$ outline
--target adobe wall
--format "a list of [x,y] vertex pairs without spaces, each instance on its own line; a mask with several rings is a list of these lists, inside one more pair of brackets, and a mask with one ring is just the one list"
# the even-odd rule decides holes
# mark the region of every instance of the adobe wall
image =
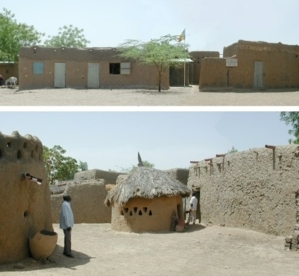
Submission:
[[[99,63],[100,71],[99,88],[141,88],[156,89],[158,84],[157,81],[157,70],[154,66],[143,64],[136,61],[130,60],[131,66],[131,72],[129,75],[115,74],[109,74],[109,63],[120,63],[126,61],[118,57],[117,48],[90,48],[86,49],[68,48],[63,47],[57,48],[47,48],[34,46],[30,47],[23,47],[20,49],[19,62],[19,89],[54,88],[54,63],[65,63],[66,69],[66,80],[65,78],[66,87],[75,88],[87,88],[88,76],[88,63]],[[44,63],[44,73],[41,75],[33,75],[33,63],[39,61]],[[169,73],[167,70],[162,78],[162,89],[169,89]]]
[[[79,184],[71,183],[67,184],[65,192],[70,195],[72,199],[71,204],[74,215],[75,223],[111,223],[111,207],[106,207],[104,203],[107,193],[104,181],[102,180],[85,180]],[[60,219],[60,213],[61,205],[63,201],[63,194],[58,195],[52,195],[51,197],[52,211],[53,223],[59,223]]]
[[73,181],[68,181],[64,188],[65,189],[60,189],[61,193],[54,193],[51,197],[51,208],[53,223],[59,223],[60,217],[60,210],[63,199],[63,193],[69,193],[72,198],[72,206],[76,223],[111,223],[111,207],[106,207],[104,203],[107,193],[106,185],[110,184],[115,185],[117,177],[122,175],[121,173],[95,169],[75,173]]
[[295,191],[298,191],[299,185],[298,181],[299,169],[299,148],[295,145],[277,146],[275,150],[265,148],[255,148],[247,151],[228,154],[224,157],[213,158],[211,163],[203,161],[190,167],[188,187],[194,190],[200,190],[200,199],[201,221],[205,223],[210,223],[234,227],[245,228],[270,234],[279,235],[289,235],[292,231],[296,222],[296,199]]
[[85,180],[99,179],[103,179],[105,182],[105,184],[116,184],[116,180],[118,176],[123,174],[124,173],[109,171],[102,170],[96,169],[92,169],[94,170],[90,170],[78,172],[74,175],[74,182],[78,182],[79,183]]
[[168,175],[186,185],[187,185],[188,178],[189,174],[189,169],[185,169],[175,168],[174,169],[166,170],[164,171],[168,173]]
[[258,42],[238,41],[238,66],[240,71],[240,75],[244,80],[244,82],[252,86],[254,81],[254,62],[259,61],[264,62],[263,79],[265,89],[275,89],[282,88],[284,89],[299,88],[299,45],[285,45],[280,43],[274,44],[275,43]]
[[13,76],[18,78],[18,64],[16,63],[0,63],[0,75],[2,75],[5,80]]
[[238,52],[238,42],[236,43],[234,43],[228,46],[223,48],[223,55],[224,59],[226,57],[230,57],[237,56]]
[[[152,199],[136,198],[128,200],[130,201],[121,209],[118,204],[114,203],[112,207],[112,218],[111,225],[112,229],[117,231],[134,232],[151,232],[170,231],[173,211],[177,213],[177,204],[182,208],[182,198],[180,195],[175,197],[165,197],[165,196]],[[181,208],[181,213],[177,214],[181,219],[183,215]]]
[[213,88],[215,89],[223,87],[227,87],[227,79],[226,60],[223,58],[211,58],[207,57],[202,60],[201,67],[200,76],[199,89]]
[[193,66],[193,77],[191,81],[191,85],[192,84],[198,85],[199,84],[201,69],[202,63],[202,59],[206,57],[215,57],[219,58],[220,57],[220,53],[216,51],[193,51],[191,52],[190,53],[190,57],[191,56],[194,62],[193,63],[191,66]]
[[[49,231],[53,231],[51,215],[50,200],[50,195],[45,168],[43,160],[43,150],[41,141],[36,137],[29,135],[22,136],[16,131],[10,136],[0,133],[0,206],[1,210],[0,225],[0,264],[16,262],[20,261],[30,255],[29,246],[29,238],[34,236],[37,232],[44,229]],[[41,186],[34,182],[27,180],[22,174],[28,173],[43,180]]]
[[279,43],[254,42],[239,40],[238,42],[224,48],[224,57],[232,57],[236,58],[238,63],[237,67],[226,67],[226,59],[215,60],[203,59],[199,89],[203,91],[227,91],[235,90],[241,89],[250,90],[254,89],[255,61],[263,62],[263,68],[261,75],[263,85],[257,89],[294,89],[299,88],[299,45],[286,45]]

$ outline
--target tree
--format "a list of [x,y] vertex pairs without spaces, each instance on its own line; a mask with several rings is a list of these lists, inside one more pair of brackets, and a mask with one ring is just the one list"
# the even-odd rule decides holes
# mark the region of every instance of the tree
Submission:
[[293,127],[287,132],[291,135],[295,136],[295,140],[289,139],[289,143],[299,144],[299,112],[281,112],[280,115],[280,120],[285,122],[287,126],[288,125],[290,125]]
[[41,38],[44,34],[36,31],[33,26],[29,26],[23,23],[19,23],[15,20],[15,16],[12,12],[7,10],[8,9],[3,8],[3,13],[0,13],[0,60],[11,61],[17,61],[20,48],[23,46],[27,46],[39,44],[41,40]]
[[[132,165],[132,166],[128,168],[124,168],[122,167],[121,166],[120,171],[124,173],[128,173],[137,168],[139,166]],[[142,161],[142,162],[145,168],[146,167],[154,168],[155,166],[154,164],[149,162],[150,161],[144,160],[146,161]],[[114,171],[110,169],[109,169],[109,171]]]
[[158,39],[153,39],[148,42],[142,42],[135,40],[128,40],[119,46],[119,50],[120,52],[119,56],[126,59],[134,59],[146,64],[154,65],[158,72],[158,91],[161,92],[161,85],[162,77],[166,70],[171,66],[177,67],[182,64],[181,60],[186,59],[190,57],[188,53],[188,45],[183,43],[178,43],[178,36],[165,35]]
[[63,46],[68,47],[72,47],[85,48],[86,46],[90,41],[87,40],[83,34],[84,30],[76,27],[72,26],[74,25],[65,26],[59,28],[59,30],[58,35],[50,37],[49,35],[49,39],[45,40],[44,45],[50,47],[59,47]]
[[232,150],[230,150],[226,153],[234,153],[239,151],[235,148],[234,147],[233,145],[231,149]]
[[76,159],[69,157],[63,155],[67,152],[60,146],[56,144],[53,148],[49,148],[45,146],[43,148],[43,155],[47,173],[48,183],[51,185],[55,184],[55,181],[69,180],[73,178],[76,172],[86,170],[88,169],[87,163],[79,161],[79,165]]

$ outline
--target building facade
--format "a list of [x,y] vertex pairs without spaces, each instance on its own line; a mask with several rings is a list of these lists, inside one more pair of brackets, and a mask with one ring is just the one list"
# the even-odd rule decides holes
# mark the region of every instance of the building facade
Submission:
[[245,228],[270,234],[279,235],[290,235],[295,225],[299,223],[299,211],[296,202],[299,201],[298,193],[299,187],[298,181],[299,169],[299,149],[297,145],[288,145],[286,146],[265,146],[265,148],[254,148],[247,151],[231,153],[225,155],[221,155],[194,163],[190,168],[188,183],[188,187],[199,194],[201,219],[203,223],[209,223],[231,227]]
[[[117,48],[87,48],[83,49],[62,47],[56,48],[50,48],[35,46],[23,47],[20,49],[19,62],[19,89],[26,89],[49,88],[63,88],[67,87],[74,88],[86,88],[90,89],[107,88],[111,89],[116,88],[137,88],[156,89],[158,86],[157,69],[153,66],[144,64],[134,60],[125,60],[119,56],[119,52],[117,52]],[[169,71],[162,76],[162,89],[169,89]]]
[[256,42],[239,40],[238,42],[224,48],[223,54],[223,58],[204,58],[202,62],[199,85],[200,91],[208,91],[215,90],[220,91],[244,89],[246,90],[295,89],[299,88],[299,45],[287,45],[279,43]]

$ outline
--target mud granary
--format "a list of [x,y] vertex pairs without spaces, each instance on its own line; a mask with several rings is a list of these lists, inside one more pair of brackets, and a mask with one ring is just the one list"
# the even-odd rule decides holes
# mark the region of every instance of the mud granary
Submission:
[[189,196],[190,192],[189,188],[177,180],[169,176],[167,172],[147,167],[139,167],[130,172],[127,178],[126,178],[108,193],[105,202],[108,206],[112,205],[112,217],[111,226],[113,230],[131,232],[151,232],[170,231],[171,227],[173,212],[179,220],[184,218],[183,202],[181,198]]
[[202,91],[231,91],[240,89],[251,90],[284,89],[299,89],[299,45],[287,45],[280,43],[256,42],[240,40],[238,42],[224,48],[222,58],[203,58],[201,66],[199,88]]
[[[125,60],[119,57],[119,53],[116,48],[83,48],[85,49],[63,47],[55,48],[51,48],[35,46],[29,47],[21,47],[19,55],[19,89],[26,89],[49,88],[87,88],[91,89],[102,88],[107,88],[111,89],[116,88],[141,88],[152,89],[158,87],[157,72],[155,66],[143,64],[135,60]],[[162,77],[161,89],[169,89],[169,74],[167,71]]]
[[53,231],[52,225],[50,201],[50,193],[47,181],[45,168],[43,160],[43,149],[42,144],[38,138],[30,135],[22,136],[16,131],[11,136],[0,134],[0,206],[1,210],[0,225],[0,264],[16,262],[30,256],[29,241],[36,233],[42,230]]
[[201,222],[232,227],[245,228],[270,234],[279,235],[289,235],[293,230],[295,225],[299,223],[299,213],[297,209],[296,201],[298,201],[299,175],[299,149],[297,145],[277,146],[266,145],[264,148],[254,148],[247,151],[216,155],[216,157],[206,159],[202,161],[196,162],[190,166],[188,183],[188,187],[199,194]]

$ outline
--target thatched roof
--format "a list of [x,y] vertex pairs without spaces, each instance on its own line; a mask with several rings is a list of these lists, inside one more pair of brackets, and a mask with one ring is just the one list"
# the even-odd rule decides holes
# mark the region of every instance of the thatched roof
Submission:
[[108,194],[104,203],[108,206],[114,202],[117,202],[120,206],[124,206],[131,198],[137,198],[137,197],[149,199],[156,197],[166,196],[170,197],[175,196],[180,194],[184,197],[189,196],[191,192],[189,188],[177,180],[169,176],[166,172],[152,168],[148,167],[138,167],[131,172],[126,180],[119,184],[112,190]]

